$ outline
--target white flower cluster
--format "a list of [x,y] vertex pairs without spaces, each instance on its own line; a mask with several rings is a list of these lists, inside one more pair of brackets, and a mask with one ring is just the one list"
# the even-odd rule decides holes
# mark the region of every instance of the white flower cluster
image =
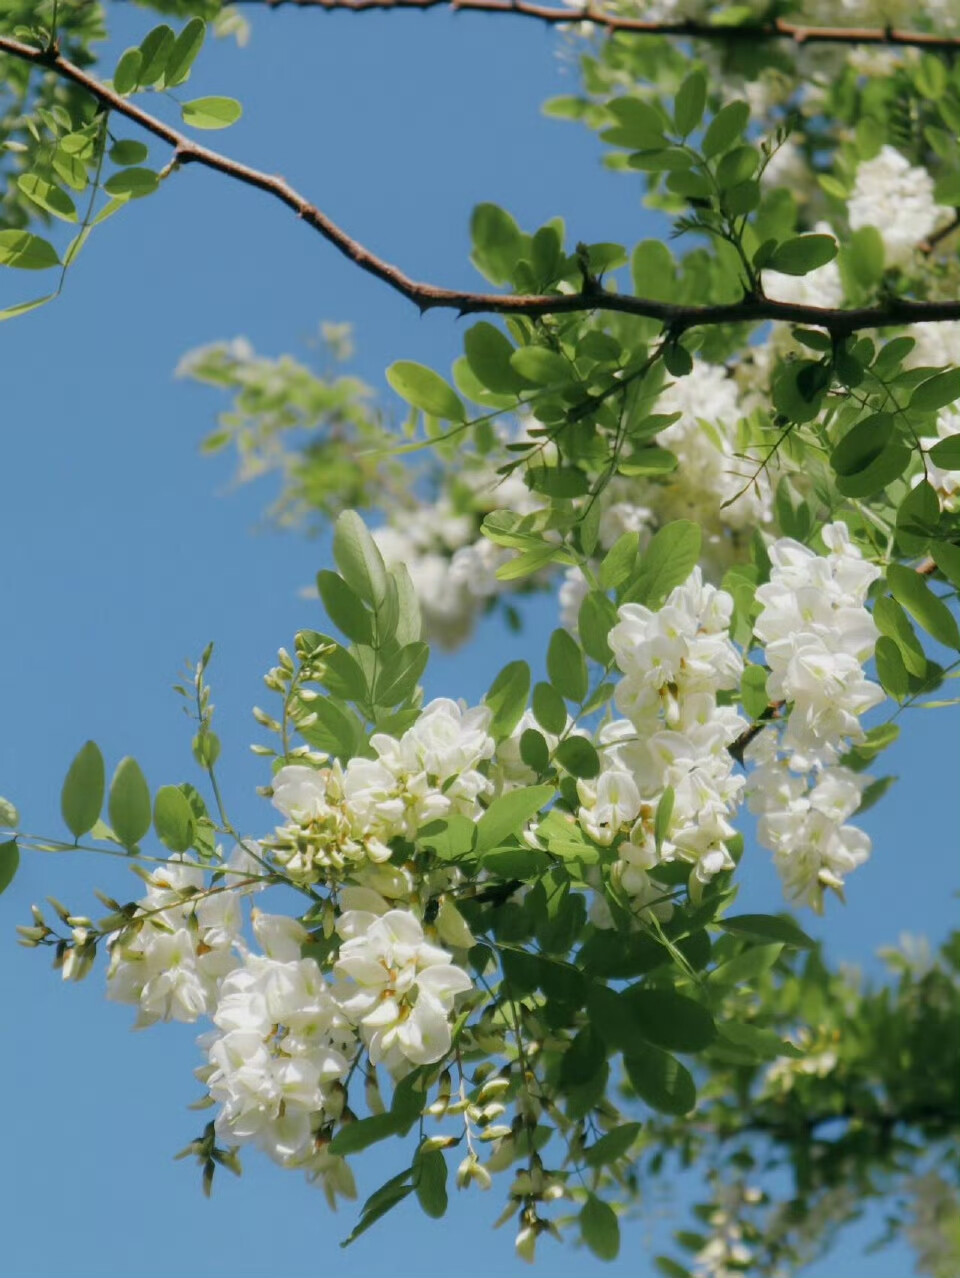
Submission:
[[[110,961],[107,974],[107,997],[115,1001],[138,1004],[137,1028],[168,1020],[192,1022],[213,1010],[221,980],[238,965],[237,951],[241,927],[240,889],[227,891],[230,879],[218,892],[205,894],[204,868],[175,856],[149,876],[147,896],[140,900],[133,923],[109,941]],[[239,847],[228,865],[233,877],[254,864],[245,850]]]
[[[596,842],[609,847],[624,832],[628,837],[619,844],[614,876],[635,904],[645,908],[656,893],[647,872],[660,861],[684,860],[692,866],[692,878],[702,883],[734,865],[725,842],[735,834],[731,821],[743,786],[728,748],[747,726],[736,709],[717,705],[717,692],[738,686],[744,662],[728,636],[733,602],[729,595],[704,583],[697,567],[683,585],[676,587],[658,613],[638,604],[624,604],[608,639],[623,677],[615,692],[616,706],[625,717],[600,731],[602,770],[595,780],[578,782],[580,825]],[[657,809],[667,789],[673,790],[673,809],[658,848],[655,827]]]
[[906,267],[911,264],[917,245],[951,217],[951,210],[934,202],[934,180],[925,168],[914,166],[895,148],[885,144],[874,159],[864,161],[858,166],[853,190],[848,203],[848,213],[851,230],[869,226],[876,228],[883,241],[887,266]]
[[389,908],[369,889],[347,889],[345,896],[374,909],[347,909],[336,922],[342,941],[331,982],[326,979],[313,959],[300,957],[308,933],[295,919],[254,913],[253,928],[264,954],[244,953],[243,960],[223,981],[212,1018],[217,1029],[201,1038],[209,1063],[197,1073],[220,1108],[214,1123],[219,1138],[237,1144],[252,1143],[283,1166],[302,1169],[322,1184],[332,1204],[337,1194],[354,1197],[353,1176],[344,1161],[328,1153],[329,1125],[341,1115],[345,1098],[343,1083],[359,1050],[366,1050],[373,1065],[384,1063],[395,1077],[402,1077],[411,1067],[440,1060],[452,1046],[450,1019],[456,996],[473,988],[469,975],[450,961],[451,955],[426,940],[420,921],[409,911]]
[[873,655],[878,631],[865,603],[869,586],[880,576],[880,569],[865,561],[850,540],[846,526],[839,522],[827,525],[821,533],[830,553],[822,557],[791,538],[778,539],[768,550],[772,568],[769,582],[757,588],[756,599],[762,606],[755,624],[755,635],[763,643],[770,674],[766,682],[769,699],[793,704],[782,745],[791,755],[791,766],[803,771],[836,762],[846,743],[860,741],[864,734],[859,717],[884,700],[883,690],[865,677],[863,666]]
[[825,886],[842,893],[845,875],[868,859],[871,845],[868,835],[845,822],[856,812],[869,779],[836,764],[843,750],[864,737],[861,716],[884,700],[883,689],[865,677],[863,666],[873,655],[878,630],[865,604],[868,589],[880,571],[863,560],[842,523],[835,523],[822,530],[829,553],[823,557],[789,539],[780,539],[768,549],[772,566],[770,581],[756,590],[762,608],[754,627],[771,671],[766,684],[770,700],[790,703],[791,708],[785,729],[767,728],[748,748],[746,757],[755,767],[748,780],[749,806],[759,815],[759,840],[773,851],[788,896],[820,910]]
[[[443,697],[428,704],[413,725],[398,739],[385,734],[374,734],[370,743],[377,758],[352,758],[345,767],[336,761],[320,770],[298,765],[283,767],[273,780],[273,802],[291,820],[276,831],[269,845],[277,861],[297,882],[312,882],[324,877],[342,877],[347,867],[355,875],[390,859],[389,841],[401,835],[412,839],[423,824],[457,813],[473,819],[480,815],[479,799],[491,793],[491,783],[477,768],[494,753],[494,743],[487,730],[492,712],[485,706],[470,709]],[[366,876],[371,886],[379,885],[384,875],[375,882]]]

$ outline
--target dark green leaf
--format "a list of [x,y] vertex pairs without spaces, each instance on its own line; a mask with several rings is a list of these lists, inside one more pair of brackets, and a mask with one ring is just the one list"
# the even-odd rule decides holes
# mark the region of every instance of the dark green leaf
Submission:
[[579,611],[578,626],[581,642],[587,655],[595,661],[604,665],[610,662],[612,654],[607,639],[610,630],[617,622],[617,611],[614,605],[605,594],[597,590],[592,590],[585,596]]
[[172,29],[164,24],[152,29],[140,44],[141,63],[137,76],[137,83],[141,86],[151,86],[161,79],[169,57],[174,47],[176,38]]
[[669,1051],[700,1052],[713,1041],[716,1031],[712,1016],[701,1004],[672,990],[635,986],[624,992],[620,997],[624,1012],[644,1040]]
[[418,1152],[414,1162],[415,1188],[418,1199],[422,1208],[427,1215],[433,1218],[441,1218],[445,1215],[448,1203],[446,1184],[447,1180],[447,1165],[443,1153],[437,1149],[423,1153]]
[[767,264],[768,268],[787,275],[802,276],[826,264],[836,257],[838,249],[837,242],[831,235],[817,234],[805,234],[784,242],[778,246],[771,256]]
[[835,473],[843,476],[855,474],[864,470],[878,459],[891,439],[894,426],[894,417],[888,413],[877,413],[857,422],[840,441],[831,454],[830,461]]
[[327,1148],[329,1153],[339,1156],[345,1156],[362,1150],[401,1131],[405,1125],[405,1119],[391,1112],[381,1114],[352,1122],[340,1128],[334,1136]]
[[676,1058],[656,1047],[650,1046],[641,1054],[624,1057],[624,1066],[629,1080],[636,1094],[654,1110],[682,1117],[692,1111],[696,1104],[696,1088],[691,1074]]
[[0,895],[9,887],[15,876],[18,868],[20,858],[18,845],[15,839],[0,842]]
[[565,729],[567,720],[567,710],[563,698],[551,684],[541,682],[534,687],[532,702],[535,717],[545,731],[558,737]]
[[601,1260],[612,1261],[618,1256],[620,1248],[620,1231],[617,1217],[610,1204],[590,1193],[579,1214],[579,1223],[582,1238],[592,1252]]
[[563,697],[575,702],[581,702],[585,699],[589,686],[585,658],[578,644],[566,630],[558,627],[551,636],[547,653],[547,670],[551,683]]
[[688,136],[700,124],[706,103],[707,89],[706,77],[699,71],[691,74],[683,82],[677,92],[674,107],[674,121],[677,132],[683,137]]
[[599,1167],[611,1164],[626,1155],[635,1141],[642,1127],[637,1121],[620,1125],[599,1138],[595,1143],[584,1151],[584,1160],[589,1167]]
[[395,706],[412,695],[426,666],[429,654],[429,648],[425,643],[418,641],[404,646],[396,654],[385,661],[376,682],[374,697],[376,704],[380,706]]
[[960,369],[952,369],[936,375],[923,382],[914,390],[909,403],[910,410],[920,412],[934,412],[953,403],[960,398]]
[[743,132],[749,120],[750,110],[747,102],[738,100],[727,104],[718,112],[706,130],[702,142],[703,155],[707,158],[715,156],[728,148]]
[[597,776],[600,770],[600,762],[595,747],[587,738],[580,736],[571,736],[560,742],[555,751],[555,759],[573,776],[584,779],[590,779]]
[[760,914],[747,914],[717,919],[717,926],[730,933],[761,941],[778,942],[790,946],[802,948],[814,948],[815,942],[792,920],[786,917]]

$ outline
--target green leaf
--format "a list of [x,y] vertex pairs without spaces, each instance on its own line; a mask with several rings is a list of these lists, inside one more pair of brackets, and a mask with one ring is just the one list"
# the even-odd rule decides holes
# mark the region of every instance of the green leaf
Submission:
[[667,524],[657,532],[640,558],[639,566],[624,597],[625,601],[641,603],[653,608],[659,607],[675,587],[686,581],[699,559],[701,543],[701,528],[688,520],[678,520]]
[[9,887],[15,876],[19,865],[20,857],[18,845],[16,839],[0,842],[0,895]]
[[129,48],[121,55],[114,73],[113,84],[115,91],[122,96],[127,96],[137,88],[143,57],[141,50],[137,48]]
[[696,1104],[696,1088],[691,1074],[674,1056],[651,1045],[642,1054],[624,1056],[624,1066],[629,1080],[636,1094],[656,1111],[683,1117],[692,1111]]
[[494,799],[477,823],[477,851],[484,852],[499,846],[504,840],[514,835],[519,836],[526,823],[537,814],[554,795],[554,787],[549,785],[538,785],[511,791]]
[[778,1033],[770,1029],[731,1020],[719,1026],[720,1046],[729,1043],[759,1060],[772,1060],[782,1056],[801,1058],[803,1054],[791,1044],[783,1040]]
[[555,751],[555,759],[573,776],[584,779],[591,779],[599,775],[600,763],[596,749],[586,737],[573,735],[560,742]]
[[642,1128],[641,1124],[636,1121],[618,1126],[602,1136],[591,1146],[584,1150],[584,1162],[591,1167],[601,1167],[615,1162],[627,1154]]
[[527,728],[521,735],[519,748],[521,760],[537,774],[546,773],[550,765],[549,750],[544,736],[537,729]]
[[716,1036],[716,1029],[712,1016],[701,1004],[673,990],[634,986],[620,995],[624,1011],[644,1040],[664,1049],[681,1052],[698,1052],[709,1046]]
[[564,385],[574,379],[574,370],[568,361],[556,352],[540,346],[526,346],[515,350],[510,357],[511,368],[527,382],[543,387]]
[[717,926],[730,933],[761,941],[776,942],[799,948],[815,948],[815,942],[792,920],[786,917],[760,914],[746,914],[717,919]]
[[741,683],[741,699],[744,710],[753,719],[758,719],[768,709],[769,699],[766,689],[766,684],[768,673],[765,667],[757,665],[749,665],[745,668]]
[[683,82],[677,92],[674,107],[674,122],[677,132],[683,137],[687,137],[700,124],[706,103],[707,91],[706,77],[699,71],[691,74]]
[[193,844],[195,832],[195,817],[190,804],[183,792],[176,786],[168,785],[160,788],[157,792],[154,803],[154,824],[158,837],[173,853],[185,853]]
[[522,716],[527,704],[530,686],[530,671],[526,662],[516,660],[504,667],[496,677],[484,699],[493,712],[489,731],[494,740],[498,742],[510,735]]
[[552,684],[541,682],[536,684],[533,691],[532,706],[535,717],[545,731],[558,737],[565,729],[567,721],[567,712],[565,703],[562,697]]
[[149,788],[141,770],[134,758],[127,756],[120,761],[111,782],[108,800],[108,810],[110,825],[122,845],[129,849],[135,848],[151,826],[151,805]]
[[446,381],[430,368],[411,361],[397,361],[387,369],[386,378],[391,387],[407,402],[431,416],[444,420],[463,423],[468,418],[463,403]]
[[17,177],[17,186],[32,202],[63,221],[72,222],[77,221],[77,212],[73,200],[58,186],[47,181],[35,174],[27,173]]
[[960,398],[960,369],[951,369],[934,376],[921,383],[913,392],[909,404],[909,410],[920,412],[934,412],[953,403]]
[[889,695],[901,701],[910,691],[910,679],[898,646],[894,640],[882,634],[877,640],[875,652],[876,669],[880,684]]
[[864,470],[879,458],[887,446],[893,433],[894,423],[893,415],[888,413],[877,413],[857,422],[839,442],[831,454],[830,463],[836,473],[843,476],[855,474]]
[[635,294],[651,300],[664,301],[674,300],[676,295],[676,272],[674,260],[668,246],[657,240],[646,240],[639,243],[634,250],[631,259],[631,272]]
[[960,435],[953,435],[941,440],[930,448],[928,454],[930,461],[941,469],[947,470],[960,471]]
[[47,241],[26,231],[8,229],[0,231],[0,264],[19,269],[39,270],[46,269],[60,265],[60,260],[53,246]]
[[91,830],[100,816],[105,790],[105,769],[102,754],[94,741],[87,741],[70,764],[61,792],[61,810],[64,822],[77,840]]
[[712,971],[708,977],[708,982],[714,986],[729,986],[751,982],[774,965],[782,952],[783,943],[775,943],[752,946]]
[[957,621],[945,603],[935,595],[921,575],[910,569],[898,564],[891,564],[887,570],[887,582],[895,598],[934,639],[950,648],[960,649],[960,632]]
[[412,695],[426,666],[429,654],[428,644],[417,641],[403,646],[397,653],[386,660],[377,678],[374,694],[374,699],[377,705],[391,707],[399,704]]
[[637,559],[640,535],[636,532],[627,532],[620,536],[603,559],[598,572],[598,579],[603,589],[619,589],[629,581],[633,573]]
[[382,555],[360,516],[356,512],[348,510],[340,514],[335,523],[333,541],[333,553],[336,564],[345,582],[367,603],[378,611],[383,605],[387,595],[387,575]]
[[137,81],[140,86],[150,86],[158,82],[162,77],[169,57],[174,47],[176,38],[173,31],[169,26],[162,24],[149,32],[140,45],[141,63],[137,76]]
[[129,167],[112,174],[103,185],[108,194],[115,197],[142,198],[155,192],[159,185],[159,176],[155,171],[140,167]]
[[370,644],[373,634],[372,619],[359,596],[338,574],[323,569],[317,576],[317,587],[326,612],[338,629],[352,641],[359,644]]
[[927,664],[925,655],[911,623],[900,604],[890,596],[881,596],[875,601],[873,614],[876,624],[882,635],[889,637],[896,643],[904,664],[909,672],[918,677],[925,676]]
[[341,1127],[334,1136],[327,1148],[329,1153],[342,1157],[365,1149],[376,1143],[400,1132],[406,1124],[405,1117],[389,1112],[355,1121]]
[[608,105],[608,111],[616,121],[616,126],[601,133],[601,139],[611,144],[638,150],[654,149],[666,146],[664,131],[667,123],[663,115],[655,106],[638,97],[622,96],[613,99]]
[[588,1023],[583,1029],[579,1030],[562,1055],[560,1067],[560,1085],[565,1090],[579,1086],[587,1082],[596,1075],[605,1062],[606,1052],[603,1041],[593,1026]]
[[415,1186],[405,1182],[410,1173],[408,1169],[379,1190],[366,1204],[360,1220],[345,1240],[339,1245],[343,1248],[349,1246],[375,1223],[413,1192]]
[[601,1260],[611,1261],[617,1258],[620,1248],[620,1233],[618,1220],[616,1214],[608,1203],[590,1193],[579,1214],[579,1224],[582,1238],[592,1252]]
[[476,825],[472,820],[455,813],[441,821],[432,822],[417,832],[417,841],[431,850],[440,860],[451,861],[459,860],[473,851],[476,840]]
[[549,642],[546,661],[548,675],[552,684],[562,696],[574,702],[581,702],[585,699],[589,686],[585,658],[578,644],[566,630],[558,628],[552,634]]
[[495,284],[505,284],[511,281],[516,265],[524,250],[524,238],[515,221],[506,211],[491,203],[482,203],[474,209],[471,220],[471,234],[474,247],[472,259],[477,268]]
[[838,477],[836,483],[838,491],[845,496],[855,498],[869,497],[879,492],[901,476],[911,461],[913,454],[910,448],[894,438],[874,460],[862,470],[855,474]]
[[836,257],[838,250],[837,242],[831,235],[817,234],[805,234],[779,244],[766,264],[768,269],[794,276],[802,276],[828,263]]
[[703,154],[706,158],[710,158],[726,150],[743,132],[749,120],[750,114],[749,106],[745,101],[737,100],[726,105],[718,112],[706,130],[701,144]]
[[960,546],[942,542],[934,545],[931,549],[931,554],[938,568],[951,584],[960,589]]
[[578,627],[580,638],[587,656],[604,666],[611,661],[612,656],[608,641],[609,632],[618,620],[617,611],[614,605],[604,593],[594,589],[585,596],[580,608],[578,619]]
[[881,281],[884,272],[885,256],[884,244],[878,229],[872,226],[864,226],[852,232],[843,249],[841,265],[847,265],[856,282],[863,290],[871,290]]
[[233,98],[212,96],[206,97],[183,103],[181,107],[181,115],[184,122],[193,128],[211,130],[228,127],[237,121],[242,115],[242,105]]
[[414,1185],[419,1203],[426,1214],[433,1218],[442,1218],[446,1213],[448,1202],[447,1187],[447,1163],[441,1150],[433,1150],[425,1153],[418,1153],[414,1162]]
[[164,84],[168,89],[181,84],[187,79],[191,68],[202,47],[206,31],[206,25],[200,18],[193,18],[185,26],[176,38],[167,58],[164,70]]
[[488,322],[480,322],[469,329],[464,336],[464,349],[468,364],[481,384],[497,394],[518,395],[527,385],[525,379],[517,373],[510,361],[515,347],[500,330]]
[[149,150],[145,144],[135,140],[121,139],[114,143],[109,150],[109,158],[116,164],[120,166],[140,165],[148,156]]

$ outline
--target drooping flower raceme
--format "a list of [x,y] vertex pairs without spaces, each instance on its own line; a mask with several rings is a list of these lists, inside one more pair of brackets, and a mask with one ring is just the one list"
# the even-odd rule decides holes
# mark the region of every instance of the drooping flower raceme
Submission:
[[864,738],[861,716],[884,700],[884,691],[866,677],[863,666],[874,653],[878,629],[865,606],[867,592],[880,570],[863,560],[842,523],[833,523],[822,531],[829,553],[823,557],[787,538],[770,546],[771,580],[756,591],[762,607],[754,627],[771,671],[766,684],[770,699],[792,704],[785,728],[767,728],[749,747],[745,755],[754,766],[747,789],[751,809],[759,814],[758,836],[772,850],[788,896],[821,911],[824,888],[842,892],[845,875],[868,859],[871,845],[868,835],[846,821],[858,809],[868,778],[836,765],[844,750]]
[[879,569],[863,559],[842,522],[825,526],[822,536],[830,552],[825,557],[790,539],[779,539],[768,549],[772,568],[769,582],[757,588],[756,599],[763,605],[755,624],[756,637],[762,642],[770,671],[766,687],[771,700],[793,704],[783,739],[783,747],[792,753],[791,765],[801,771],[835,762],[846,744],[863,739],[860,716],[884,700],[883,690],[865,677],[863,666],[873,655],[878,632],[871,615],[864,605],[869,587],[880,575]]
[[[743,668],[742,657],[728,638],[733,601],[728,594],[704,583],[697,567],[684,584],[674,589],[659,612],[638,604],[623,604],[608,641],[624,677],[616,687],[615,703],[625,718],[607,725],[600,733],[602,769],[596,780],[578,782],[580,826],[597,842],[610,847],[622,834],[614,876],[635,905],[645,908],[657,893],[647,872],[662,861],[687,861],[700,884],[734,865],[725,844],[735,833],[731,822],[743,784],[728,748],[747,725],[734,708],[717,705],[717,692],[736,687]],[[664,800],[672,805],[664,828],[657,832],[657,811]]]

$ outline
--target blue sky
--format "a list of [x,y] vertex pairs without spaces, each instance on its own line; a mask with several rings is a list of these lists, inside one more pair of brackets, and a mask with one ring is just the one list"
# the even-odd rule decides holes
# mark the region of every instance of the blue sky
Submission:
[[[229,491],[230,459],[203,460],[196,449],[221,404],[216,394],[172,379],[183,351],[218,338],[245,334],[264,354],[303,353],[322,319],[355,324],[358,373],[379,388],[391,360],[410,357],[445,369],[459,351],[460,327],[449,313],[425,316],[355,269],[270,199],[190,167],[152,198],[129,207],[92,237],[57,304],[3,327],[7,416],[0,526],[5,557],[0,792],[17,801],[28,830],[59,833],[59,781],[80,743],[93,736],[112,765],[135,753],[153,786],[192,777],[190,729],[170,688],[184,659],[217,641],[211,674],[224,750],[221,769],[234,822],[259,833],[270,817],[252,791],[265,777],[246,745],[258,736],[249,708],[265,698],[260,676],[297,629],[319,622],[318,606],[297,594],[324,562],[325,541],[254,530],[273,493],[264,485]],[[184,1108],[199,1096],[194,1028],[169,1026],[133,1035],[130,1010],[105,1003],[101,973],[69,988],[48,970],[44,956],[15,946],[13,925],[27,920],[29,903],[52,891],[76,909],[94,908],[93,885],[131,896],[127,869],[113,861],[30,856],[0,906],[0,976],[9,1040],[0,1068],[6,1107],[0,1174],[5,1209],[4,1268],[9,1274],[156,1278],[176,1272],[223,1276],[416,1273],[425,1278],[460,1269],[509,1276],[517,1271],[509,1228],[490,1233],[499,1202],[461,1194],[439,1227],[409,1204],[347,1253],[336,1248],[352,1218],[330,1216],[316,1191],[251,1155],[242,1182],[223,1181],[206,1203],[193,1168],[170,1160],[205,1121]],[[232,93],[246,104],[243,122],[211,140],[232,155],[287,177],[358,238],[417,277],[455,286],[477,284],[467,258],[469,209],[481,199],[503,203],[527,227],[562,213],[571,239],[635,241],[656,232],[632,179],[603,170],[593,136],[539,115],[541,100],[576,83],[557,36],[530,23],[437,14],[334,16],[255,10],[252,45],[219,44],[203,55],[189,93]],[[956,713],[907,713],[902,741],[887,757],[903,783],[866,821],[875,840],[874,857],[849,883],[849,905],[804,923],[827,940],[832,957],[874,968],[872,951],[907,930],[940,938],[956,920]],[[553,621],[552,604],[537,602],[520,638],[489,620],[468,655],[438,657],[428,672],[427,692],[478,698],[505,661],[532,652]],[[908,1269],[905,1255],[860,1256],[867,1228],[811,1275],[877,1278]],[[672,1207],[653,1203],[647,1225],[637,1224],[614,1271],[641,1273],[650,1238],[684,1223],[683,1189]],[[743,873],[743,908],[777,909],[780,889],[762,851],[749,849]],[[606,1269],[583,1252],[543,1255],[550,1271],[584,1277]],[[150,16],[117,5],[113,14],[118,50],[148,29]],[[362,1163],[361,1193],[400,1167],[400,1150]],[[0,307],[28,297],[35,280],[11,271],[0,277]]]

